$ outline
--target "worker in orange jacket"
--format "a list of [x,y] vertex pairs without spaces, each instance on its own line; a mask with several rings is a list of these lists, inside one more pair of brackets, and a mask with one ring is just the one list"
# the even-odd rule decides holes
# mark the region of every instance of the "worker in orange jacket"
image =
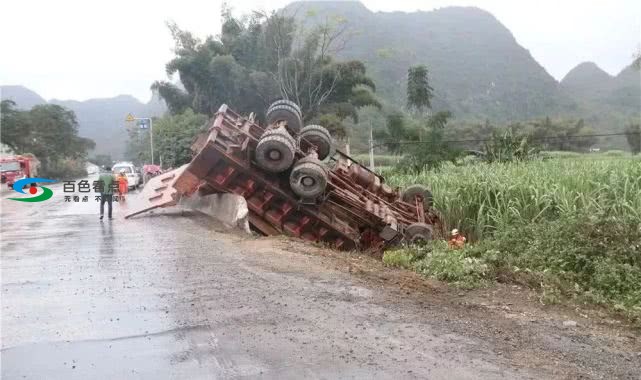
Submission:
[[125,194],[127,193],[128,189],[128,180],[125,171],[125,169],[122,169],[117,177],[118,184],[119,196],[120,200],[123,201],[125,200]]
[[452,249],[460,249],[464,247],[466,240],[466,238],[462,235],[460,233],[458,229],[453,229],[451,232],[451,236],[448,242],[448,247]]

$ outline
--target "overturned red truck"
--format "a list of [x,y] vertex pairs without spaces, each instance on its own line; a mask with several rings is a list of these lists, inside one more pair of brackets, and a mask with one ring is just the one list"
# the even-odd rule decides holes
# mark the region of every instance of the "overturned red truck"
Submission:
[[127,218],[155,208],[175,205],[182,197],[215,193],[235,193],[245,198],[249,211],[249,224],[264,235],[285,234],[316,242],[324,242],[340,249],[380,250],[390,245],[421,240],[430,240],[439,224],[437,213],[432,207],[432,196],[427,189],[419,185],[410,186],[402,193],[386,184],[381,176],[361,165],[341,151],[334,149],[329,132],[321,126],[311,125],[302,128],[302,115],[298,106],[289,100],[281,100],[272,104],[266,112],[266,127],[259,126],[253,114],[243,117],[223,104],[211,120],[209,131],[198,136],[192,147],[194,155],[190,163],[150,179],[141,193],[142,204],[128,213]]

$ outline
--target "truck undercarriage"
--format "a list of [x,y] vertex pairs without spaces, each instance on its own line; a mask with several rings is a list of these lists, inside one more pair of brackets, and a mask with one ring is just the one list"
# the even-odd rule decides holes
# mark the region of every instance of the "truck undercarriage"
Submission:
[[192,147],[194,155],[191,162],[179,168],[151,178],[141,193],[143,204],[130,212],[128,218],[155,208],[175,205],[181,198],[216,193],[233,193],[245,198],[249,211],[249,222],[253,228],[266,235],[285,234],[316,242],[326,243],[338,249],[380,250],[390,245],[421,240],[430,240],[440,227],[438,215],[432,206],[432,197],[428,190],[418,185],[411,186],[403,193],[388,186],[381,176],[361,165],[341,151],[334,149],[330,135],[323,127],[314,125],[302,128],[300,109],[291,102],[282,100],[272,104],[267,113],[267,127],[261,127],[251,115],[244,117],[231,110],[227,105],[222,105],[211,120],[209,130],[198,137]]

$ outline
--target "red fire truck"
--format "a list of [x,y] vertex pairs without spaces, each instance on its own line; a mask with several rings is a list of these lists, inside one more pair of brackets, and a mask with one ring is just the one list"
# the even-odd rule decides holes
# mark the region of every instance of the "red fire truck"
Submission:
[[23,155],[18,155],[4,156],[0,157],[1,184],[7,184],[8,188],[12,188],[14,183],[19,179],[37,177],[37,170],[40,164],[40,163],[34,155],[28,154]]

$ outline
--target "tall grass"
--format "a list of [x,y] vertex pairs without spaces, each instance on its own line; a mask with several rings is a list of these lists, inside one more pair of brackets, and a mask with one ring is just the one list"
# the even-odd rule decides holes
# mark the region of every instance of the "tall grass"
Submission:
[[436,207],[442,214],[447,227],[463,229],[472,239],[480,239],[502,226],[517,222],[534,222],[553,219],[577,213],[592,214],[629,215],[641,221],[641,159],[564,159],[494,164],[479,163],[466,166],[445,165],[439,172],[424,172],[413,174],[397,174],[392,171],[385,174],[388,184],[404,187],[415,183],[424,184],[433,192]]
[[[376,167],[384,167],[397,165],[403,158],[403,156],[397,155],[374,155],[374,161]],[[352,157],[359,163],[368,167],[370,163],[370,156],[367,154],[358,154]]]
[[470,287],[495,281],[520,283],[539,290],[543,304],[569,299],[603,305],[630,318],[641,326],[641,210],[641,159],[628,156],[624,158],[600,157],[588,158],[584,155],[575,159],[567,157],[547,160],[498,164],[477,163],[465,166],[446,166],[438,172],[425,172],[409,175],[386,173],[387,182],[403,187],[415,183],[426,184],[433,192],[435,204],[448,228],[460,228],[471,240],[462,250],[450,250],[443,241],[437,240],[427,247],[401,247],[398,251],[386,252],[383,259],[387,264],[412,269],[426,276]]

